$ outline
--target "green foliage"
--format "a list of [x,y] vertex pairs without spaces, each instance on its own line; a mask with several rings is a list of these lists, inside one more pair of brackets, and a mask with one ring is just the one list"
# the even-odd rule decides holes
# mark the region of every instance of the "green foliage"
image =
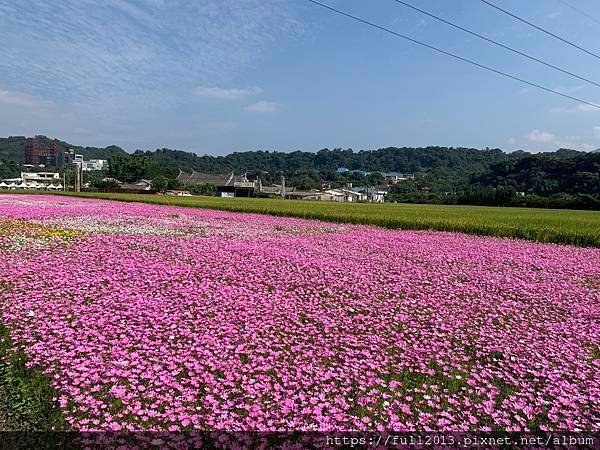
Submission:
[[[430,147],[424,148],[389,148],[359,151],[336,149],[332,150],[324,149],[316,153],[296,151],[287,153],[262,151],[232,153],[225,156],[198,155],[164,148],[151,152],[136,151],[130,158],[137,159],[136,165],[145,159],[150,160],[160,167],[164,176],[177,176],[179,169],[187,171],[193,170],[210,173],[247,172],[252,176],[259,175],[268,182],[277,182],[282,174],[290,178],[298,178],[298,184],[303,184],[305,188],[314,187],[323,179],[338,178],[335,174],[338,167],[344,167],[372,172],[386,172],[390,171],[411,172],[423,171],[441,176],[466,176],[472,173],[480,173],[487,169],[491,164],[507,157],[501,150],[482,150],[462,148]],[[373,184],[382,180],[379,175],[374,175]],[[364,180],[364,176],[357,174],[355,180]],[[345,177],[347,181],[352,181],[350,174]]]
[[11,416],[18,427],[30,431],[63,430],[67,428],[66,423],[54,399],[57,395],[56,391],[49,386],[48,378],[42,374],[38,368],[27,368],[26,363],[26,357],[22,352],[14,351],[8,330],[0,322],[0,381],[7,395],[8,405]]
[[[108,158],[108,176],[127,182],[161,177],[175,179],[181,170],[223,174],[231,172],[245,173],[252,179],[258,177],[267,185],[280,182],[282,176],[286,176],[286,184],[301,190],[319,189],[323,181],[335,188],[343,187],[351,183],[355,186],[375,186],[384,183],[382,172],[415,173],[415,180],[393,186],[388,199],[395,202],[567,208],[599,209],[600,197],[600,152],[588,153],[565,149],[550,153],[531,154],[521,151],[505,154],[499,149],[485,149],[434,147],[415,148],[407,147],[389,147],[376,150],[323,149],[315,153],[298,151],[288,153],[263,151],[239,152],[223,156],[202,155],[164,148],[153,151],[136,150],[133,154],[128,154],[119,147],[111,146],[105,148],[79,147],[63,142],[65,148],[71,148],[86,158]],[[25,137],[0,138],[0,158],[22,162]],[[6,163],[0,166],[0,175],[5,178],[18,176],[19,166]],[[194,193],[207,194],[212,191],[206,186],[191,189]],[[337,173],[338,167],[345,167],[358,172]],[[92,185],[100,189],[101,183],[93,180]],[[370,172],[367,176],[358,170]]]
[[0,160],[0,179],[13,178],[19,177],[22,168],[20,167],[13,161]]
[[174,178],[168,178],[164,176],[157,176],[152,179],[152,188],[158,192],[165,194],[168,190],[177,189],[180,187],[180,183]]
[[5,138],[0,138],[0,159],[7,161],[10,161],[20,163],[24,162],[25,136],[12,136]]
[[472,177],[471,182],[482,186],[505,187],[519,191],[540,196],[549,196],[561,193],[572,194],[583,194],[596,195],[600,194],[600,153],[578,153],[573,156],[567,156],[572,154],[563,150],[553,154],[540,154],[530,155],[517,160],[507,160],[491,165],[489,170],[479,176]]
[[97,179],[93,181],[90,184],[92,188],[101,189],[117,189],[120,187],[118,183],[113,180],[109,180]]
[[163,176],[159,176],[152,179],[152,188],[158,192],[163,193],[167,192],[168,186],[168,179]]
[[537,241],[600,247],[600,212],[590,211],[556,210],[521,208],[507,208],[468,206],[352,203],[298,201],[278,199],[205,197],[177,197],[151,196],[132,194],[107,194],[85,193],[78,196],[126,201],[182,206],[305,218],[334,222],[375,225],[392,229],[407,229],[451,231],[482,235],[518,238]]
[[[24,159],[25,140],[26,136],[12,136],[5,138],[0,138],[0,158],[9,161],[13,161],[19,163],[23,163]],[[127,154],[123,149],[117,146],[109,146],[104,148],[92,147],[85,147],[73,145],[60,140],[60,144],[67,149],[71,149],[77,154],[82,154],[86,160],[91,159],[107,159],[114,156]]]

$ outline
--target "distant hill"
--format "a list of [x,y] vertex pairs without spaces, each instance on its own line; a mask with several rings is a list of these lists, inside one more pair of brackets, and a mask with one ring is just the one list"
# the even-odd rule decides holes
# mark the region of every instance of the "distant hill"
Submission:
[[[566,149],[560,149],[554,152],[532,154],[521,150],[508,154],[499,149],[485,149],[442,147],[388,147],[375,150],[323,149],[316,152],[296,151],[292,152],[260,151],[237,152],[222,156],[200,155],[189,152],[164,148],[151,151],[138,150],[132,154],[115,145],[102,148],[80,146],[61,141],[63,146],[83,155],[85,159],[109,159],[111,176],[122,179],[152,178],[159,175],[176,177],[180,170],[220,174],[232,172],[245,173],[252,177],[259,176],[266,182],[277,182],[283,174],[296,186],[308,188],[319,187],[322,180],[338,182],[363,182],[360,175],[339,175],[336,170],[341,167],[371,172],[397,172],[417,174],[430,189],[441,191],[453,191],[459,183],[472,182],[487,186],[504,185],[514,186],[518,190],[536,192],[553,192],[560,185],[560,192],[595,191],[595,178],[590,179],[588,173],[597,174],[596,159],[591,158],[599,152],[589,153]],[[23,162],[25,137],[21,136],[0,138],[0,160],[18,162]],[[586,173],[581,175],[572,172]]]
[[12,136],[5,138],[0,138],[0,159],[7,161],[12,161],[20,163],[24,162],[24,148],[25,136]]
[[[0,160],[11,161],[18,163],[24,162],[24,149],[26,136],[11,136],[6,138],[0,138]],[[116,155],[128,155],[123,149],[117,146],[109,146],[104,148],[92,147],[84,147],[75,145],[62,141],[59,142],[67,149],[73,149],[78,154],[82,154],[85,159],[108,159]]]
[[559,193],[576,194],[600,194],[600,152],[577,152],[573,157],[565,158],[563,153],[556,152],[552,153],[540,153],[527,156],[518,160],[509,160],[492,164],[487,172],[481,175],[471,177],[471,184],[478,184],[489,187],[503,186],[519,191],[544,196],[554,195]]
[[504,160],[508,156],[499,149],[450,148],[446,147],[403,148],[389,147],[376,150],[368,150],[354,151],[350,149],[323,149],[317,152],[305,152],[301,151],[287,152],[251,151],[234,153],[224,156],[199,155],[165,148],[150,152],[137,151],[131,156],[157,162],[161,167],[171,170],[194,170],[202,172],[223,173],[230,171],[243,172],[257,172],[264,171],[274,175],[283,173],[287,174],[311,171],[315,171],[325,174],[333,173],[340,167],[375,172],[425,172],[448,175],[452,174],[478,172],[485,170],[491,163]]

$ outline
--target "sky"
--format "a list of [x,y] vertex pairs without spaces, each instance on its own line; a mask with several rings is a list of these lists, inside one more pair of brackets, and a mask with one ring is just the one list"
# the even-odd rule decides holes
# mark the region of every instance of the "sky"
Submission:
[[[63,0],[56,2],[40,0],[0,0],[0,136],[45,134],[78,145],[99,146],[118,145],[128,150],[170,148],[215,155],[247,150],[314,151],[324,148],[374,149],[389,146],[443,146],[551,151],[564,147],[587,151],[600,148],[600,110],[539,90],[461,62],[335,14],[305,0]],[[421,41],[575,97],[600,105],[600,87],[578,80],[491,45],[412,10],[392,0],[320,0],[332,6]],[[594,81],[600,83],[600,60],[584,53],[511,18],[477,0],[405,0],[422,9]],[[596,53],[600,53],[600,3],[595,0],[491,0],[498,5]]]

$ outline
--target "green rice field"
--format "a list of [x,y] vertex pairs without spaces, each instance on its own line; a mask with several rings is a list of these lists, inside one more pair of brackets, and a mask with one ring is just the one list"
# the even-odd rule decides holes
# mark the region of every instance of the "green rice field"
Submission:
[[335,222],[373,225],[393,229],[428,229],[461,232],[480,235],[511,237],[544,242],[600,247],[600,212],[594,211],[559,210],[522,208],[402,204],[344,203],[251,198],[187,197],[174,197],[155,195],[104,193],[67,193],[67,195],[113,200],[159,204],[295,217]]

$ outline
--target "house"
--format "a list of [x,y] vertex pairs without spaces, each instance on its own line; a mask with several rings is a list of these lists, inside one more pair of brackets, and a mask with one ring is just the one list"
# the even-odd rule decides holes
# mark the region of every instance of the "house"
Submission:
[[355,174],[360,174],[365,177],[371,174],[371,172],[366,171],[358,169],[356,169],[352,170],[345,167],[340,167],[337,169],[337,173],[342,174],[350,173]]
[[356,202],[365,201],[368,199],[367,194],[353,191],[349,189],[339,188],[341,189],[332,189],[324,191],[324,195],[321,196],[321,200],[335,201],[342,202]]
[[289,192],[286,191],[286,199],[305,200],[321,200],[322,191],[313,191],[315,190],[307,191],[301,191],[293,190]]
[[166,195],[171,196],[186,196],[184,197],[192,196],[191,192],[187,190],[167,190],[166,193]]
[[151,191],[152,189],[152,184],[151,180],[148,180],[142,179],[134,183],[125,183],[121,184],[120,189],[124,190],[133,191]]
[[177,181],[183,184],[211,184],[215,186],[227,186],[231,185],[236,181],[241,181],[242,177],[238,176],[236,177],[234,173],[224,174],[212,174],[193,171],[191,173],[182,171],[181,170],[177,177]]
[[382,173],[383,177],[384,175],[385,180],[393,184],[395,184],[401,181],[405,181],[414,179],[414,174],[410,173],[392,172]]
[[107,165],[107,160],[99,159],[91,159],[85,162],[83,155],[75,154],[74,157],[74,162],[82,171],[86,172],[103,170]]
[[0,184],[0,188],[9,189],[53,189],[59,185],[61,190],[63,187],[60,181],[60,177],[59,173],[49,172],[40,172],[34,173],[26,172],[22,172],[19,178],[6,179],[2,181],[4,185]]
[[[282,193],[285,193],[285,197],[286,196],[296,191],[296,188],[291,186],[286,186],[282,188],[282,185],[278,184],[274,184],[271,186],[261,186],[260,193],[278,196],[282,196]],[[284,192],[281,192],[283,188]]]
[[225,197],[254,197],[255,193],[262,189],[262,184],[259,180],[253,181],[249,181],[245,175],[237,175],[233,172],[226,174],[210,174],[193,171],[191,173],[180,170],[177,180],[183,184],[210,184],[214,185],[218,196]]
[[[282,189],[281,185],[276,184],[272,186],[264,186],[262,187],[261,192],[265,194],[281,196],[282,193]],[[285,189],[289,192],[293,190],[294,189]]]
[[376,203],[382,203],[386,201],[389,191],[387,187],[388,186],[384,186],[366,187],[363,186],[361,187],[352,188],[352,191],[360,193],[366,193],[369,201]]
[[124,184],[120,181],[114,178],[108,177],[106,177],[101,180],[104,182],[113,182],[119,185],[120,185]]
[[49,183],[56,180],[60,180],[60,176],[59,173],[51,172],[45,172],[29,173],[21,172],[21,178],[24,183],[30,182]]

